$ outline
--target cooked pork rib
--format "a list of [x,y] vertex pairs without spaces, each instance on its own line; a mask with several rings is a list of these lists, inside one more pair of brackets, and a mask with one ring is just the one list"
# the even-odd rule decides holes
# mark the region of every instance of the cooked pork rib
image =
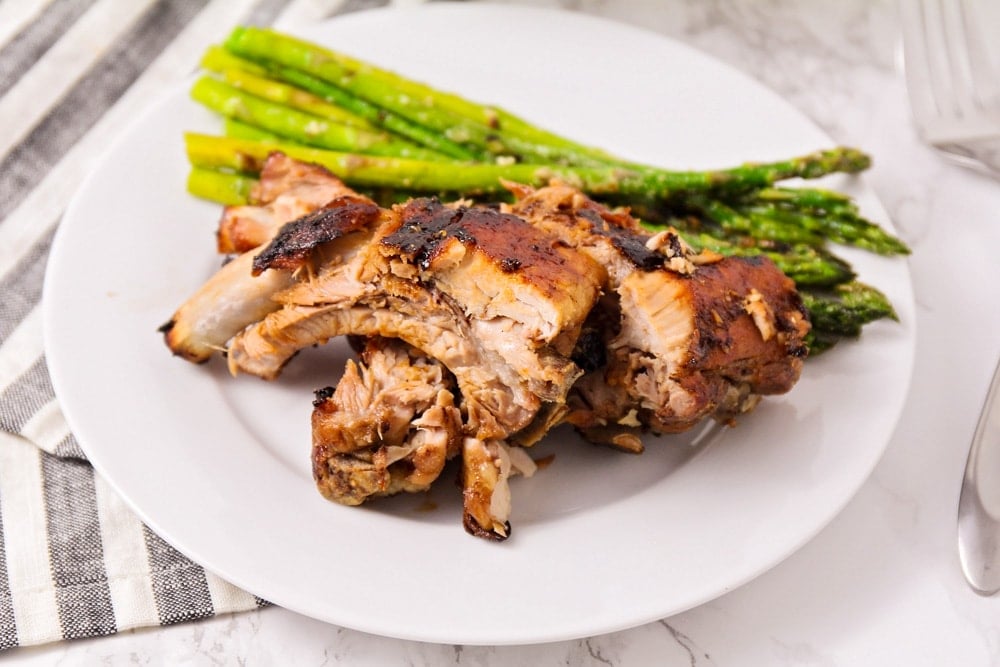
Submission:
[[326,497],[348,505],[400,491],[424,490],[439,475],[446,460],[461,450],[465,529],[494,540],[509,536],[509,476],[534,472],[532,459],[512,443],[530,445],[563,419],[575,425],[587,438],[634,452],[642,451],[641,432],[681,432],[709,415],[725,421],[755,406],[761,395],[787,391],[799,377],[809,325],[793,283],[768,261],[692,253],[672,231],[648,236],[627,213],[611,210],[560,184],[538,189],[508,183],[517,201],[498,210],[420,199],[386,210],[353,193],[327,171],[277,155],[270,157],[250,207],[228,207],[218,232],[220,250],[245,253],[228,264],[177,312],[164,331],[174,353],[198,362],[225,348],[231,370],[274,379],[296,351],[342,334],[370,337],[359,365],[350,361],[338,388],[318,391],[313,419],[313,465],[317,486]]
[[273,271],[255,278],[252,274],[254,258],[253,248],[271,238],[284,223],[295,219],[338,197],[355,195],[343,182],[321,167],[298,162],[280,153],[272,153],[265,162],[260,179],[249,197],[259,205],[225,208],[218,235],[219,251],[243,253],[225,265],[182,305],[161,329],[169,348],[176,354],[194,362],[202,362],[224,349],[229,340],[244,328],[281,306],[272,299],[275,293],[293,284],[291,273]]
[[336,387],[317,390],[312,419],[313,444],[312,457],[314,479],[323,497],[345,505],[357,505],[370,499],[405,492],[425,492],[444,469],[446,461],[462,453],[463,525],[473,535],[499,541],[510,536],[510,477],[519,474],[530,476],[537,467],[524,450],[497,440],[486,441],[462,437],[462,418],[454,402],[455,380],[441,364],[399,340],[377,337],[367,338],[360,353],[361,364],[348,360],[344,375]]
[[454,380],[445,368],[399,340],[374,337],[368,339],[361,353],[361,364],[348,360],[344,375],[335,389],[328,388],[317,391],[312,420],[313,443],[312,454],[313,472],[317,487],[324,497],[343,504],[357,505],[371,497],[426,490],[442,471],[446,461],[459,453],[462,437],[461,415],[454,403]]
[[671,231],[649,237],[626,212],[608,210],[571,187],[559,185],[536,189],[509,184],[518,201],[507,209],[534,225],[558,236],[605,268],[603,288],[609,296],[591,317],[602,321],[603,355],[600,366],[576,383],[569,420],[591,438],[631,450],[641,450],[636,434],[640,427],[662,434],[686,430],[710,414],[725,421],[752,408],[762,395],[786,392],[798,380],[806,350],[803,339],[810,326],[793,283],[765,258],[725,258],[707,253],[695,254]]
[[499,440],[484,441],[474,438],[466,438],[462,445],[463,524],[467,532],[478,537],[499,541],[509,538],[511,531],[510,519],[511,508],[510,477],[519,474],[529,477],[536,471],[536,465],[522,448],[510,446]]
[[230,254],[246,252],[268,242],[283,224],[310,213],[338,196],[354,194],[341,180],[321,166],[298,161],[276,151],[266,158],[258,183],[254,185],[248,197],[249,205],[227,206],[224,210],[218,226],[217,237],[218,252]]
[[515,217],[484,208],[446,207],[435,200],[419,199],[383,212],[371,239],[360,234],[315,246],[313,271],[301,272],[297,284],[275,296],[283,306],[232,339],[227,355],[231,369],[273,379],[297,350],[346,334],[400,338],[445,365],[457,379],[468,434],[484,440],[505,439],[531,424],[544,403],[562,404],[580,369],[568,359],[582,324],[598,296],[597,269],[589,258],[564,247],[557,239]]

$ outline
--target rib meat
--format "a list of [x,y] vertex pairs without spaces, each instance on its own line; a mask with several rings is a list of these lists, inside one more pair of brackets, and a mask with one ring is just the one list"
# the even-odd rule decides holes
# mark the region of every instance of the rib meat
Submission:
[[[418,199],[390,210],[384,210],[370,238],[359,234],[315,247],[310,271],[300,271],[296,284],[276,296],[282,307],[236,336],[228,347],[230,369],[273,379],[297,350],[346,334],[399,338],[445,365],[457,380],[467,434],[483,440],[509,438],[532,424],[546,403],[561,405],[580,370],[569,358],[582,325],[598,296],[598,270],[591,259],[565,247],[557,238],[513,216],[484,208],[447,207],[432,199]],[[354,243],[347,252],[344,243]]]
[[589,438],[631,450],[641,450],[637,432],[671,433],[686,430],[710,415],[725,421],[753,408],[761,395],[783,393],[797,381],[807,349],[802,341],[810,326],[793,282],[765,258],[727,258],[707,253],[695,254],[670,230],[650,237],[627,212],[610,210],[571,187],[555,184],[538,190],[509,183],[517,201],[507,209],[587,255],[604,269],[602,286],[607,296],[591,317],[592,325],[581,341],[593,347],[597,337],[601,360],[575,386],[569,417]]
[[463,525],[470,534],[490,540],[501,541],[508,538],[511,532],[510,518],[511,508],[510,477],[520,474],[529,477],[533,475],[537,466],[521,447],[511,446],[500,440],[483,441],[476,438],[467,437],[462,444]]
[[275,293],[293,284],[292,273],[274,271],[255,277],[253,273],[254,248],[269,241],[284,223],[291,221],[341,196],[356,196],[343,182],[322,167],[298,162],[280,153],[271,153],[263,166],[260,180],[251,193],[252,206],[230,206],[224,210],[217,235],[219,251],[243,253],[227,263],[181,306],[161,329],[168,347],[177,355],[194,362],[202,362],[225,348],[228,341],[241,330],[281,306],[272,299]]
[[259,179],[248,196],[249,205],[226,206],[218,224],[217,237],[218,252],[230,254],[246,252],[268,242],[283,224],[310,213],[338,196],[356,194],[338,178],[322,166],[299,161],[275,151],[265,160]]
[[352,506],[372,497],[426,489],[441,472],[446,460],[461,453],[465,528],[481,538],[504,539],[510,533],[510,476],[534,472],[534,463],[518,445],[531,445],[560,421],[569,421],[591,440],[635,452],[642,451],[641,433],[678,433],[711,416],[726,422],[754,407],[762,395],[786,392],[799,378],[809,324],[793,283],[766,259],[741,259],[691,251],[672,230],[649,236],[627,212],[609,209],[561,183],[538,189],[508,183],[516,202],[495,208],[416,199],[387,210],[354,193],[326,171],[276,154],[270,157],[250,207],[228,207],[218,230],[219,248],[226,252],[242,252],[179,309],[164,331],[172,351],[196,362],[224,349],[230,370],[273,379],[297,351],[340,335],[367,337],[360,363],[349,362],[339,386],[317,391],[313,420],[313,470],[318,489],[327,498]]
[[324,497],[342,504],[358,505],[371,497],[426,490],[442,471],[446,461],[459,453],[462,436],[461,416],[454,400],[454,379],[441,365],[399,340],[373,337],[367,340],[361,354],[361,364],[349,360],[342,378],[335,388],[328,387],[317,392],[312,419],[312,466],[317,487]]

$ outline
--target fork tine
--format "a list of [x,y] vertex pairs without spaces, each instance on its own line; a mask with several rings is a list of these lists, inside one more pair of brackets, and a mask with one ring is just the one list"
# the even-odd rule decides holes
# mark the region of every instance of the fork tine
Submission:
[[1000,43],[993,34],[1000,23],[1000,3],[987,0],[899,0],[898,5],[903,32],[905,73],[915,125],[922,139],[945,155],[958,161],[1000,175]]
[[991,11],[996,12],[1000,21],[1000,11],[996,6],[968,0],[956,0],[961,19],[961,24],[969,67],[970,92],[979,113],[988,113],[1000,109],[1000,63],[1000,52],[991,55],[989,38],[984,33],[984,26],[999,25],[996,21],[992,21],[988,15],[982,15]]
[[972,93],[973,87],[967,35],[965,29],[966,18],[961,0],[937,0],[941,18],[940,28],[944,44],[942,55],[949,73],[949,86],[947,99],[954,119],[961,120],[969,117],[976,113],[977,103]]

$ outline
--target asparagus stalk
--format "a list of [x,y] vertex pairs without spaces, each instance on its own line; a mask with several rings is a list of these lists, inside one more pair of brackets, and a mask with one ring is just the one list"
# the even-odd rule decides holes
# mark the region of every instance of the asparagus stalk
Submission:
[[735,209],[720,201],[703,197],[694,198],[691,202],[707,218],[716,223],[726,235],[745,235],[755,239],[761,239],[790,244],[804,244],[817,247],[823,245],[823,238],[809,229],[793,224],[789,224],[770,217],[753,212],[746,213]]
[[226,69],[219,73],[223,82],[257,97],[345,125],[360,127],[372,132],[380,132],[381,129],[347,110],[310,93],[284,83],[256,75],[241,69]]
[[295,110],[246,93],[220,81],[205,75],[194,84],[191,93],[195,100],[227,117],[242,121],[271,133],[288,138],[300,143],[336,150],[343,150],[366,154],[408,157],[425,160],[442,160],[446,157],[406,141],[394,138],[385,132],[372,132],[357,127],[341,124]]
[[816,213],[825,212],[848,213],[857,213],[857,207],[848,196],[841,193],[825,189],[798,187],[768,187],[754,191],[748,200],[752,202],[765,202],[781,206],[785,206],[798,210],[804,210]]
[[709,250],[727,256],[766,256],[771,260],[800,287],[830,287],[853,279],[855,274],[850,265],[841,259],[821,250],[805,244],[798,244],[780,249],[770,249],[757,245],[738,244],[718,238],[706,233],[681,233],[682,238],[691,246],[697,250]]
[[377,125],[427,147],[460,160],[479,161],[486,160],[490,156],[483,150],[475,149],[451,140],[442,134],[414,122],[407,118],[381,108],[365,100],[322,80],[300,71],[274,63],[268,63],[270,70],[276,75],[322,98],[345,108]]
[[263,77],[268,76],[268,71],[265,67],[243,58],[238,57],[220,45],[212,45],[206,49],[199,64],[201,68],[212,72],[221,73],[228,70],[240,70]]
[[641,189],[642,184],[614,170],[552,168],[548,166],[519,164],[505,165],[474,163],[435,162],[325,150],[284,142],[260,141],[189,133],[185,135],[186,150],[191,165],[211,169],[226,169],[251,173],[258,172],[270,151],[280,150],[292,157],[324,166],[350,184],[363,187],[385,187],[432,193],[451,191],[472,195],[505,192],[501,180],[506,179],[538,186],[545,185],[551,178],[558,178],[592,192],[619,190],[626,192]]
[[227,205],[241,205],[247,203],[252,188],[258,182],[255,178],[241,174],[223,172],[195,167],[190,172],[187,181],[187,190],[194,196]]
[[250,27],[237,27],[226,42],[226,48],[237,55],[262,64],[311,91],[318,92],[315,83],[296,75],[295,70],[333,86],[346,93],[442,135],[453,142],[485,150],[496,156],[515,156],[525,161],[584,166],[605,166],[622,163],[602,151],[584,146],[534,127],[510,114],[494,107],[486,108],[449,93],[445,93],[369,64],[272,30]]
[[828,166],[831,161],[850,160],[854,151],[848,148],[821,152],[776,163],[747,165],[713,171],[661,171],[650,173],[612,167],[594,168],[523,164],[462,164],[339,152],[304,147],[286,143],[276,144],[190,134],[186,138],[190,159],[205,161],[195,166],[241,168],[233,165],[258,164],[271,150],[282,150],[295,157],[322,164],[346,180],[363,179],[365,184],[425,191],[457,191],[474,195],[503,191],[500,178],[540,186],[556,178],[593,195],[620,195],[626,197],[654,199],[686,194],[711,192],[714,196],[722,194],[735,184],[749,184],[813,171],[815,164]]
[[234,138],[243,139],[261,142],[269,142],[274,143],[281,142],[283,139],[277,135],[267,132],[256,127],[231,118],[224,119],[224,132],[225,136]]
[[815,330],[844,337],[857,337],[865,324],[884,318],[898,320],[898,317],[885,295],[873,287],[857,281],[852,281],[835,286],[827,291],[800,290],[803,302],[809,312],[811,322]]
[[828,241],[858,247],[883,255],[909,254],[910,250],[902,241],[893,236],[877,225],[855,214],[837,213],[822,215],[782,209],[777,206],[740,206],[737,210],[749,217],[769,220],[775,225],[794,227],[808,231]]

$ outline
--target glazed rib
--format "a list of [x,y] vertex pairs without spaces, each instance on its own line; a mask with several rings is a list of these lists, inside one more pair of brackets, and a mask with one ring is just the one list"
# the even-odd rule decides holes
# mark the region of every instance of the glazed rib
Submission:
[[555,235],[605,268],[603,287],[608,296],[591,318],[603,344],[598,365],[576,383],[569,418],[589,438],[631,450],[642,450],[636,434],[642,429],[664,434],[686,430],[710,414],[724,421],[753,408],[761,395],[786,392],[798,380],[806,350],[803,339],[810,326],[793,283],[765,258],[728,258],[692,252],[670,231],[651,236],[642,232],[637,222],[625,212],[609,210],[570,187],[556,184],[539,190],[510,184],[517,201],[508,210]]
[[367,337],[360,363],[349,362],[338,387],[319,390],[314,403],[312,464],[317,487],[326,498],[348,505],[399,492],[427,490],[450,458],[462,454],[463,524],[471,534],[500,541],[510,535],[510,476],[533,473],[535,465],[519,445],[530,446],[555,425],[566,420],[590,440],[636,453],[643,449],[641,434],[682,432],[709,416],[727,422],[752,409],[763,395],[787,392],[800,376],[809,324],[793,283],[766,259],[741,259],[691,251],[672,230],[648,235],[627,212],[610,209],[559,183],[537,189],[508,183],[516,202],[494,208],[416,199],[387,210],[354,193],[323,169],[275,154],[269,158],[251,206],[227,208],[218,232],[220,250],[245,251],[211,278],[165,325],[166,342],[176,354],[197,362],[222,349],[231,371],[273,379],[299,350],[341,335]]
[[599,293],[592,261],[562,246],[556,239],[512,216],[481,208],[447,207],[434,200],[414,200],[404,206],[383,211],[378,230],[345,261],[323,261],[325,246],[316,248],[320,263],[277,297],[283,306],[234,338],[227,352],[231,370],[273,379],[297,350],[343,334],[400,338],[448,367],[458,382],[467,433],[481,439],[503,439],[530,425],[545,402],[561,404],[580,371],[569,359],[581,326]]
[[257,205],[225,208],[218,235],[219,250],[243,253],[227,263],[184,303],[161,329],[168,347],[177,355],[194,362],[202,362],[224,349],[231,338],[251,323],[258,321],[281,305],[273,300],[274,294],[294,283],[290,273],[274,271],[258,277],[252,275],[255,247],[268,241],[284,224],[341,196],[356,196],[343,182],[321,167],[300,163],[280,153],[273,153],[266,160],[260,178],[250,197]]

